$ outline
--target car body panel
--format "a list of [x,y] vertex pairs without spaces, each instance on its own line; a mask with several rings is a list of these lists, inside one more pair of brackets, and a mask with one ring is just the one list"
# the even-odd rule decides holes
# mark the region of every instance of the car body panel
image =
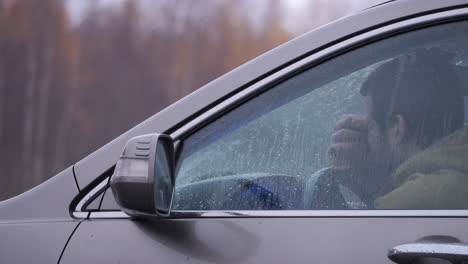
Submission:
[[22,194],[5,201],[0,202],[0,227],[3,223],[36,222],[59,221],[75,221],[70,215],[69,207],[71,202],[79,193],[75,180],[72,167],[69,167],[44,183]]
[[451,6],[459,6],[468,4],[467,0],[452,0],[448,1],[430,0],[420,1],[402,0],[387,3],[338,20],[286,43],[243,65],[215,80],[180,100],[123,134],[76,164],[75,169],[78,184],[81,189],[87,185],[95,178],[114,166],[124,146],[129,139],[136,136],[151,133],[163,133],[180,125],[206,110],[211,106],[226,96],[241,90],[250,84],[276,71],[305,56],[360,33],[370,30],[379,26],[397,21],[420,14],[425,14],[446,9]]
[[20,195],[5,201],[0,202],[0,234],[2,238],[0,241],[0,263],[57,263],[66,243],[81,220],[78,220],[71,217],[69,208],[70,203],[79,192],[75,180],[71,166],[44,183]]
[[398,245],[415,241],[423,237],[442,234],[455,237],[463,241],[468,241],[468,232],[460,232],[468,227],[468,219],[458,218],[408,218],[310,217],[306,218],[266,218],[184,219],[145,221],[113,220],[94,220],[84,222],[75,234],[64,253],[61,263],[209,263],[360,263],[393,263],[386,257],[389,249]]
[[6,223],[0,224],[0,233],[2,238],[0,241],[0,263],[57,263],[68,240],[79,223],[76,221],[69,221],[67,222],[49,222],[27,223]]

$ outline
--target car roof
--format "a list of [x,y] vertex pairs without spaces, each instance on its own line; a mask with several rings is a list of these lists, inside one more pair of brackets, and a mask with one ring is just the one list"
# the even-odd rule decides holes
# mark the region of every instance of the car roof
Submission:
[[112,141],[77,163],[74,168],[75,173],[79,187],[82,188],[88,184],[95,178],[113,167],[118,159],[127,141],[132,137],[152,133],[164,133],[181,123],[191,119],[203,112],[226,96],[244,88],[250,84],[304,57],[327,47],[332,44],[356,35],[357,33],[369,31],[377,27],[399,21],[405,18],[412,17],[418,14],[425,14],[462,6],[468,4],[468,0],[399,0],[385,2],[352,15],[337,20],[296,38],[242,65],[230,72],[216,79],[149,118]]

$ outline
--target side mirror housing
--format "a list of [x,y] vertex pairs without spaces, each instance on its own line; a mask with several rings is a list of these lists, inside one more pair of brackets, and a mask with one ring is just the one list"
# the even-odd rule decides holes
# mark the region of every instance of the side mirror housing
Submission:
[[124,212],[132,216],[138,217],[153,216],[161,217],[169,215],[174,192],[175,172],[173,141],[171,137],[161,134],[150,134],[132,138],[127,143],[120,158],[117,163],[114,172],[110,181],[110,185],[116,201]]

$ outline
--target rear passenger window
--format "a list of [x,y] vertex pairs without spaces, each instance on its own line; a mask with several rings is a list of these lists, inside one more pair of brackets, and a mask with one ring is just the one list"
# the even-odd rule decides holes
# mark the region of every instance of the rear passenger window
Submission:
[[464,22],[457,22],[402,34],[364,46],[326,61],[272,87],[183,139],[183,147],[179,160],[173,210],[300,210],[355,209],[464,209],[468,207],[468,177],[468,131],[466,127],[468,64],[468,25]]

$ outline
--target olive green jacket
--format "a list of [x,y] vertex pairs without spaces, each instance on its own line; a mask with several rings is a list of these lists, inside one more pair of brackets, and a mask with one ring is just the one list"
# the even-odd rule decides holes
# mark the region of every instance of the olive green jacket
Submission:
[[376,209],[468,209],[468,128],[464,127],[456,131],[439,143],[417,154],[399,166],[390,177],[389,188],[390,192],[377,198],[374,203]]

